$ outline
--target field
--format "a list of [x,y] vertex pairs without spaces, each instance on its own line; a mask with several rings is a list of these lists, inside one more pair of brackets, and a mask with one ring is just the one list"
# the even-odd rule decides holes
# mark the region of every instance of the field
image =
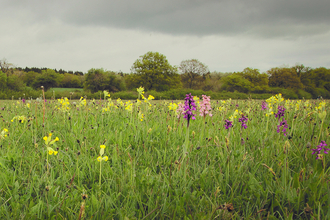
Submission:
[[87,100],[83,98],[73,101],[65,99],[44,101],[38,100],[0,101],[0,170],[0,219],[7,219],[330,219],[329,155],[327,155],[329,139],[329,102],[325,100],[284,100],[280,94],[264,101],[248,100],[210,100],[212,117],[208,113],[208,100],[201,97],[187,100],[188,109],[196,102],[195,121],[192,115],[184,116],[182,106],[170,101],[153,101],[152,97],[144,98],[141,90],[139,99],[132,101],[111,100],[106,92],[101,100]]

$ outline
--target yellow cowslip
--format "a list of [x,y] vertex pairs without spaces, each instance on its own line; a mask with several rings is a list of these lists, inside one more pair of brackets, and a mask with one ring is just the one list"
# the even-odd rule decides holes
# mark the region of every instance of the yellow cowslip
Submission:
[[5,128],[1,131],[0,136],[0,140],[5,138],[6,136],[7,138],[8,129]]
[[99,162],[103,161],[107,161],[108,160],[108,156],[104,156],[104,157],[99,156],[97,159]]
[[152,95],[149,95],[148,100],[152,100],[155,99]]
[[171,110],[176,111],[176,110],[178,106],[176,103],[170,103],[168,107],[170,111]]
[[52,148],[51,147],[47,147],[48,153],[50,155],[55,154],[53,155],[57,155],[58,151],[56,151]]

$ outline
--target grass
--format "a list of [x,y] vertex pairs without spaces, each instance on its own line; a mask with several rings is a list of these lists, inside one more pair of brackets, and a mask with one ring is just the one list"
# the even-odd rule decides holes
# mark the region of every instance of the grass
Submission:
[[51,88],[48,90],[58,92],[79,92],[77,91],[82,92],[83,90],[83,88]]
[[[287,100],[280,102],[274,98],[271,105],[272,109],[261,111],[261,101],[248,100],[242,101],[212,101],[213,117],[198,117],[190,122],[189,133],[190,138],[187,155],[183,154],[187,128],[185,119],[176,117],[176,113],[168,108],[169,102],[162,101],[138,104],[134,102],[131,112],[125,109],[128,104],[112,101],[94,101],[90,100],[73,102],[52,100],[46,103],[34,101],[24,103],[20,102],[0,101],[0,129],[8,128],[8,135],[0,139],[0,215],[1,219],[214,219],[326,219],[330,218],[329,163],[328,155],[323,153],[323,159],[316,160],[311,150],[323,140],[329,143],[329,117],[321,118],[321,113],[328,109],[328,102],[314,101],[293,101]],[[280,104],[286,107],[284,117],[288,122],[287,136],[277,132],[279,122],[272,112],[277,113],[277,108]],[[53,141],[57,136],[60,140],[49,146],[59,153],[50,155],[43,138],[51,133]],[[248,117],[247,129],[243,129],[238,121],[242,114]],[[103,157],[108,155],[109,160],[99,162],[100,145],[105,145]],[[234,126],[227,130],[224,126],[226,119],[231,120]],[[141,113],[144,117],[141,122]],[[14,116],[25,116],[20,118]]]

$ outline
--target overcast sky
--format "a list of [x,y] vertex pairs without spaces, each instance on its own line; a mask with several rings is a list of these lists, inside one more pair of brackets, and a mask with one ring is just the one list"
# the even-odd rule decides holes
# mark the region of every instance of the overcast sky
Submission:
[[323,66],[330,69],[330,0],[188,0],[55,0],[51,1],[41,0],[0,0],[1,9],[0,24],[0,59],[4,59],[18,67],[43,67],[86,72],[92,68],[103,68],[107,70],[129,72],[134,61],[149,51],[158,52],[166,56],[171,65],[179,65],[182,60],[197,59],[207,65],[211,71],[229,72],[240,71],[247,67],[256,68],[265,71],[273,67],[286,66],[292,66],[298,63],[314,68]]

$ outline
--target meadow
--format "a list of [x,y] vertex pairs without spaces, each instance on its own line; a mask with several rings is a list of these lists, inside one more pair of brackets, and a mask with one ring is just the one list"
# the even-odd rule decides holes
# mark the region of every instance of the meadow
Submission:
[[[325,100],[286,100],[279,94],[266,100],[209,100],[204,97],[189,97],[183,101],[155,101],[152,96],[144,97],[140,87],[138,100],[125,101],[118,99],[113,101],[105,91],[101,100],[88,100],[82,97],[79,101],[66,99],[0,101],[0,219],[7,219],[330,219],[330,198],[328,145],[329,141],[329,102]],[[196,110],[186,109],[196,105]]]

